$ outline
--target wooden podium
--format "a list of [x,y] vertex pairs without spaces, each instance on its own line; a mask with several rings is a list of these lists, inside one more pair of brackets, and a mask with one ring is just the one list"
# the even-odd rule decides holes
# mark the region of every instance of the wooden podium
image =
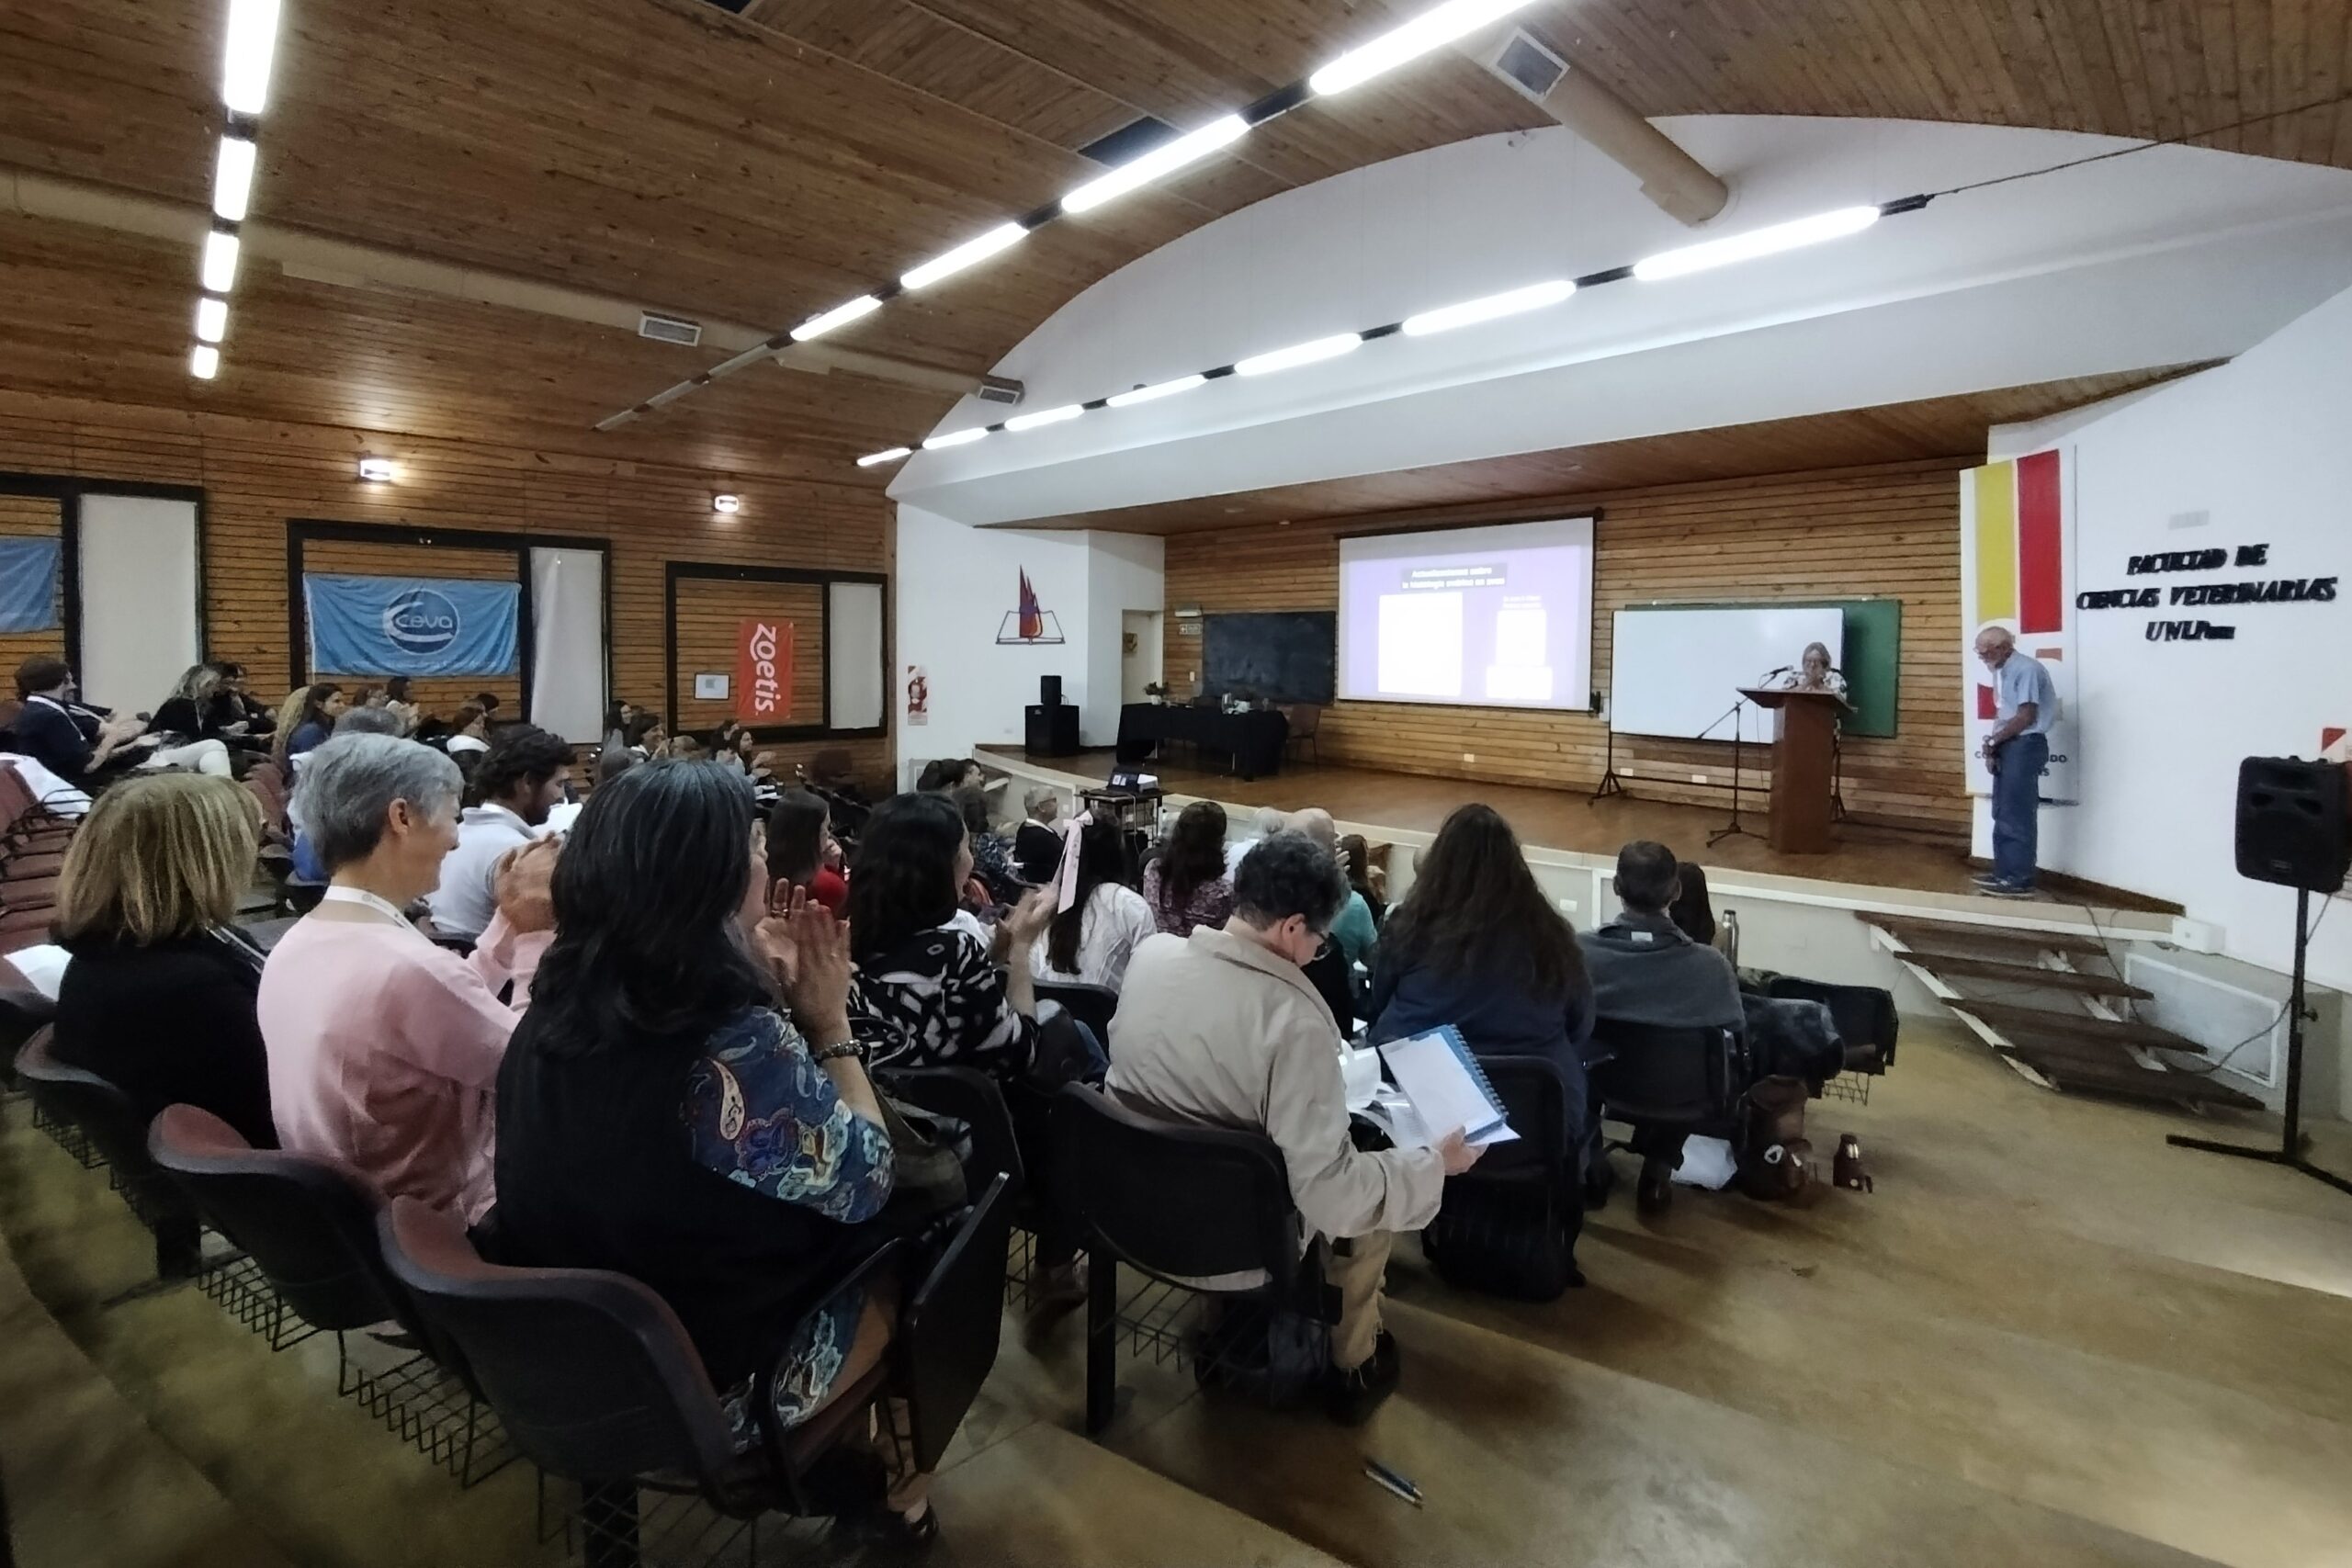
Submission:
[[1835,694],[1816,691],[1743,689],[1741,694],[1757,706],[1777,712],[1768,841],[1776,852],[1792,854],[1824,854],[1831,849],[1832,768],[1837,722],[1848,705]]

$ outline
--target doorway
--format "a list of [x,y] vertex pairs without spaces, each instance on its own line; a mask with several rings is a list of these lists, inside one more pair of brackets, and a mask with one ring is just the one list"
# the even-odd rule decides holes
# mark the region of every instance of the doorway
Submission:
[[1149,700],[1144,687],[1162,681],[1161,613],[1125,609],[1122,615],[1122,660],[1121,699],[1124,704],[1138,704]]

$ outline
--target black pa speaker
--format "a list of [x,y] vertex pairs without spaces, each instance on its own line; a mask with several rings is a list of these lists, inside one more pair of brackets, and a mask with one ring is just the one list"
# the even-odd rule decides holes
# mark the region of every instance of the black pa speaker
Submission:
[[1040,705],[1050,709],[1062,705],[1062,679],[1057,675],[1043,675],[1040,683]]
[[2352,791],[2345,765],[2295,759],[2248,758],[2241,762],[2236,802],[2235,860],[2238,874],[2251,879],[2331,894],[2340,890],[2352,865]]

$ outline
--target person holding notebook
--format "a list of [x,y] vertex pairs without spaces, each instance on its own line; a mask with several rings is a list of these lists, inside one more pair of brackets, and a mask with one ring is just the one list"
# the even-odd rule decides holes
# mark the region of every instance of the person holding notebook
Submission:
[[1400,1354],[1379,1317],[1385,1265],[1396,1232],[1425,1227],[1439,1211],[1446,1176],[1468,1169],[1481,1154],[1453,1127],[1430,1148],[1362,1151],[1351,1141],[1337,1028],[1329,1007],[1300,970],[1323,949],[1351,890],[1332,853],[1303,834],[1282,831],[1260,842],[1241,863],[1231,917],[1220,927],[1202,925],[1186,936],[1155,934],[1136,950],[1112,1025],[1106,1093],[1133,1111],[1174,1122],[1263,1132],[1281,1148],[1298,1213],[1330,1250],[1325,1272],[1341,1296],[1326,1405],[1334,1418],[1352,1425],[1368,1417],[1399,1380]]

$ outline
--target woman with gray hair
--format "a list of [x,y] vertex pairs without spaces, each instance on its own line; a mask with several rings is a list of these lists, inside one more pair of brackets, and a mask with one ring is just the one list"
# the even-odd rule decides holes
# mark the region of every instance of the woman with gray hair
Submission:
[[500,1061],[553,921],[548,883],[558,846],[546,840],[513,852],[498,872],[498,913],[469,960],[435,944],[403,912],[438,884],[442,858],[455,846],[461,777],[455,762],[431,748],[388,735],[341,733],[309,753],[289,811],[330,878],[322,902],[281,939],[265,966],[256,1006],[267,1055],[274,1120],[284,1149],[345,1161],[390,1196],[412,1196],[478,1222],[492,1203],[492,1099]]

